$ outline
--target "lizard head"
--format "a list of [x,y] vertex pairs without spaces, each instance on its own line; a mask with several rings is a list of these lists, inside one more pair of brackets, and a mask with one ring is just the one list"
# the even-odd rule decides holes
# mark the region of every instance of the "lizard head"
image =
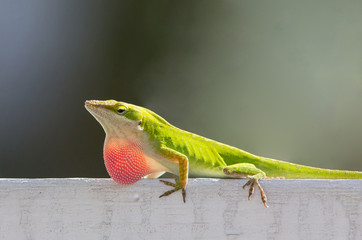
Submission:
[[144,114],[143,113],[143,108],[130,104],[124,102],[120,102],[113,100],[99,101],[101,100],[87,100],[85,104],[86,109],[91,113],[102,126],[107,134],[116,135],[122,134],[124,136],[129,136],[142,130],[141,126]]
[[96,119],[102,126],[106,134],[106,138],[103,152],[106,169],[113,180],[121,184],[131,184],[137,181],[143,177],[153,172],[151,165],[148,162],[144,153],[145,146],[144,141],[145,131],[143,131],[142,124],[147,114],[147,109],[130,104],[113,100],[100,101],[98,100],[85,101],[85,107]]

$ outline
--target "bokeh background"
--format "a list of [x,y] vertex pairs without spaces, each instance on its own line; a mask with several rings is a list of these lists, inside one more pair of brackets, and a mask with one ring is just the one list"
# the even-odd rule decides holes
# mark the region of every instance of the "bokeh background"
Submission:
[[116,99],[144,106],[153,110],[178,127],[230,144],[256,154],[308,165],[331,168],[362,170],[362,9],[360,0],[339,1],[335,0],[305,1],[276,0],[210,1],[132,1],[58,0],[54,1],[16,0],[0,0],[0,177],[107,177],[102,157],[104,131],[83,106],[86,99]]

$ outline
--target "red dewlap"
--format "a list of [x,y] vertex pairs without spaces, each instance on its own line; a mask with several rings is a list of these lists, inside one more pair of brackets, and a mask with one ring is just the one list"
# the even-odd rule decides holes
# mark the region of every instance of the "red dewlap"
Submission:
[[143,177],[151,173],[152,172],[150,167],[147,163],[141,147],[135,144],[126,142],[120,143],[116,140],[109,140],[105,146],[104,151],[104,155],[105,165],[109,175],[112,179],[118,183],[123,184],[132,184],[136,182]]

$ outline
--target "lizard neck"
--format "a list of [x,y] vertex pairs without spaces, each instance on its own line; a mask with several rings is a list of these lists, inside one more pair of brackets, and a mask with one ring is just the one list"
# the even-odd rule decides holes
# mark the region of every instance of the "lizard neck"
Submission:
[[152,173],[152,170],[146,159],[144,152],[140,143],[122,139],[114,137],[107,137],[105,142],[104,149],[104,159],[106,168],[108,173],[112,179],[118,183],[123,184],[132,184],[136,182],[148,174]]

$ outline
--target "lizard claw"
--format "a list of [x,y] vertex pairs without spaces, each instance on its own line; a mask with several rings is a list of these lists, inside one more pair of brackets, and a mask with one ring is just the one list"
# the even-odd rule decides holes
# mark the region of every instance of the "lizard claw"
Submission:
[[161,195],[160,194],[159,198],[170,195],[171,194],[181,189],[182,189],[182,195],[184,204],[186,201],[186,193],[185,188],[181,188],[181,187],[177,179],[175,179],[176,183],[172,183],[168,181],[162,180],[159,181],[161,182],[168,186],[174,187],[174,189],[167,191]]
[[269,206],[267,204],[267,198],[265,193],[263,189],[259,183],[260,182],[256,179],[252,178],[245,184],[244,183],[243,190],[244,188],[250,185],[249,192],[248,200],[251,200],[251,196],[253,195],[254,191],[254,186],[256,183],[258,187],[260,192],[262,201],[265,207],[268,208]]
[[163,183],[164,183],[164,184],[169,186],[176,187],[176,184],[172,183],[168,181],[162,180],[159,181]]

